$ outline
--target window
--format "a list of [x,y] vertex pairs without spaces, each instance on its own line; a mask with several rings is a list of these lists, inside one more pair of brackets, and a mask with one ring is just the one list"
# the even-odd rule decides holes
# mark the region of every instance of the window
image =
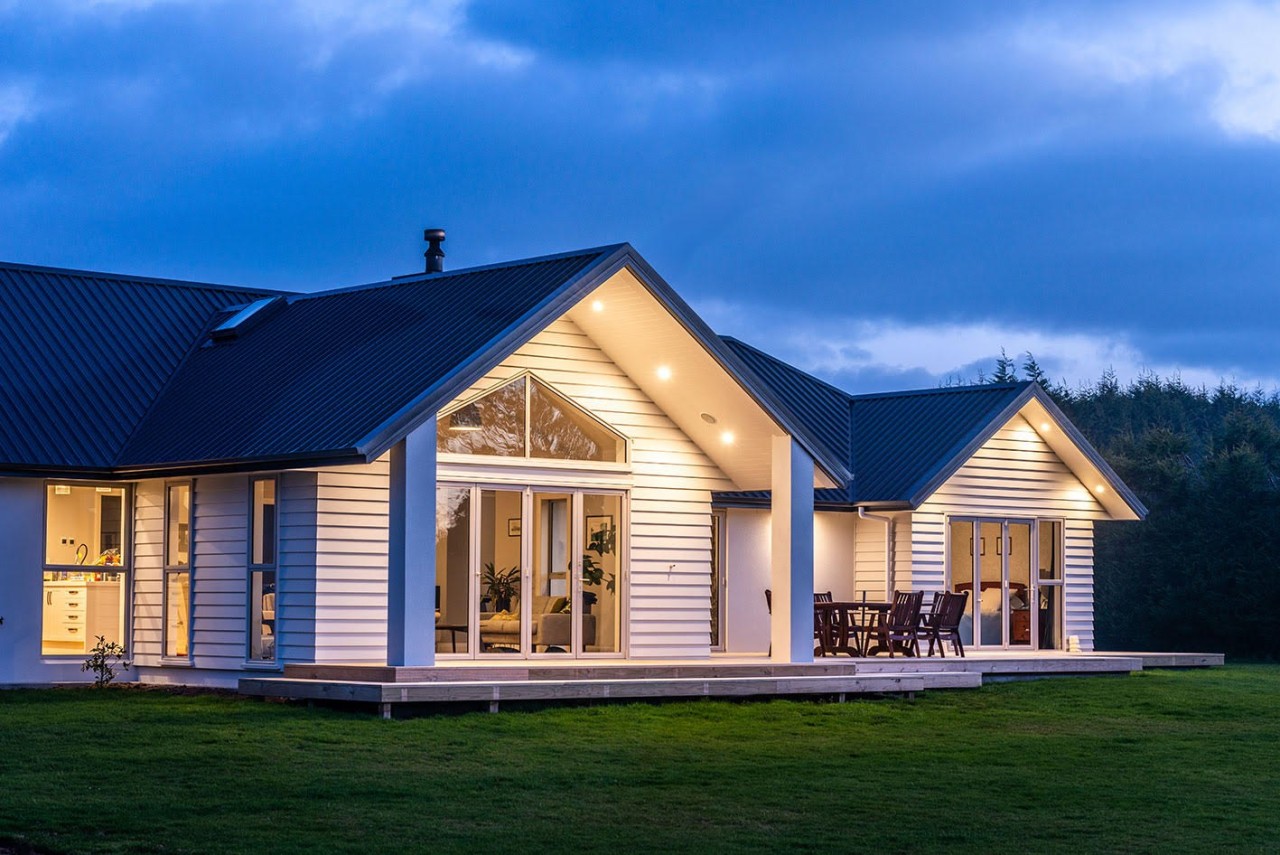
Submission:
[[164,656],[170,658],[187,658],[190,654],[191,581],[190,560],[191,550],[192,486],[189,482],[167,485],[165,508],[165,550],[163,600],[164,625],[163,634]]
[[277,574],[276,567],[277,525],[276,500],[277,482],[274,477],[252,478],[250,537],[248,660],[260,662],[275,662],[277,655]]
[[489,456],[607,462],[625,462],[626,444],[622,437],[590,414],[534,377],[523,375],[440,416],[438,425],[437,446],[439,452]]
[[949,521],[948,566],[951,590],[970,594],[959,629],[963,644],[990,647],[1060,650],[1063,605],[1062,540],[1063,523],[1056,520],[1027,520],[955,518]]
[[127,493],[124,487],[50,483],[46,486],[45,543],[43,578],[42,655],[84,655],[101,636],[107,642],[125,644],[124,597],[127,562],[126,527]]

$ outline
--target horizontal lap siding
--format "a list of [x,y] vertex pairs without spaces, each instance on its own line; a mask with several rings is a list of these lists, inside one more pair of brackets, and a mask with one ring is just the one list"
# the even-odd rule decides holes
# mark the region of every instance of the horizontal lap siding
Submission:
[[[386,663],[389,539],[389,463],[386,456],[371,464],[319,470],[316,476],[315,519],[315,659],[320,662]],[[434,528],[435,520],[413,521]]]
[[1065,527],[1064,594],[1065,598],[1065,636],[1078,635],[1082,649],[1091,650],[1094,645],[1094,635],[1093,524],[1091,520],[1068,520]]
[[277,511],[278,545],[278,603],[277,612],[278,654],[283,662],[311,663],[315,661],[316,629],[317,474],[309,471],[288,471],[280,474]]
[[629,563],[629,654],[634,657],[684,657],[709,655],[711,491],[732,489],[732,485],[714,463],[643,393],[581,329],[565,318],[550,325],[460,397],[466,398],[495,386],[527,369],[629,439],[633,479]]
[[245,662],[247,631],[247,579],[249,500],[249,484],[247,476],[212,476],[197,479],[194,492],[193,627],[193,655],[196,668],[239,670]]
[[1021,415],[1013,417],[917,510],[911,522],[913,589],[938,590],[945,586],[945,520],[952,516],[984,516],[998,518],[1047,518],[1064,520],[1066,544],[1065,562],[1066,635],[1078,635],[1083,649],[1093,648],[1093,520],[1109,518],[1105,510]]
[[163,571],[164,481],[156,480],[138,483],[134,490],[133,616],[131,657],[138,666],[158,666],[162,655],[163,611]]

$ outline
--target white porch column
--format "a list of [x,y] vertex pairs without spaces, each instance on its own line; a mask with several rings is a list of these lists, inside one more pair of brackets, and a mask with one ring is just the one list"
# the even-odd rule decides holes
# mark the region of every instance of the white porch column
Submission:
[[812,458],[789,436],[774,436],[772,442],[771,561],[772,612],[771,625],[772,658],[795,663],[813,661],[814,465]]
[[435,641],[434,598],[436,574],[436,422],[433,418],[390,449],[390,470],[387,663],[396,666],[434,666]]

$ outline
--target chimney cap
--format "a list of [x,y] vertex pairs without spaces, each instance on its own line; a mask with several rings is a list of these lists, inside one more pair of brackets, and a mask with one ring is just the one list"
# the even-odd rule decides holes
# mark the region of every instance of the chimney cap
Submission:
[[426,262],[426,274],[443,272],[443,261],[445,254],[439,245],[445,240],[446,234],[444,228],[424,229],[424,239],[430,244],[424,255]]

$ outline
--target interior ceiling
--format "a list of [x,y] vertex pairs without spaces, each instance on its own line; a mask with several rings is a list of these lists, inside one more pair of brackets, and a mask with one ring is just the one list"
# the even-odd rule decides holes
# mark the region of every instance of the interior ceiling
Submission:
[[[787,434],[772,418],[629,270],[624,269],[607,280],[566,314],[696,443],[740,490],[771,489],[771,438]],[[837,486],[815,466],[815,487]],[[724,442],[724,433],[732,432],[733,443]],[[715,418],[712,424],[702,414]]]

